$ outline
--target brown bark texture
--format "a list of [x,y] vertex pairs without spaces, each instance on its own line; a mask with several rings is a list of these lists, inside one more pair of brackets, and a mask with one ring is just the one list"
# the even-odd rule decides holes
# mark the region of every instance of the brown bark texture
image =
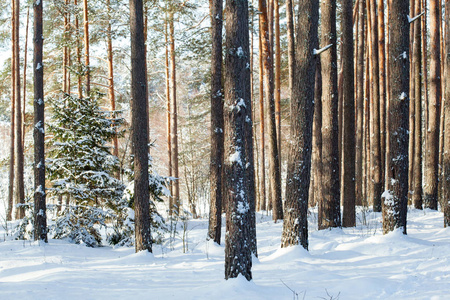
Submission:
[[[445,115],[444,134],[444,145],[446,149],[443,154],[443,177],[442,190],[444,202],[443,201],[444,219],[444,227],[450,226],[450,152],[448,148],[450,144],[450,101],[445,101],[444,108]],[[450,0],[446,0],[445,3],[445,50],[446,55],[444,61],[445,66],[444,87],[444,97],[446,100],[450,99],[450,52]]]
[[313,50],[318,48],[318,31],[319,5],[318,1],[301,0],[298,4],[299,13],[296,40],[295,61],[293,73],[295,79],[291,91],[291,100],[290,111],[291,115],[290,134],[290,141],[288,151],[288,160],[286,184],[286,191],[283,228],[281,240],[281,247],[287,247],[299,244],[308,250],[308,224],[307,219],[312,147],[312,129],[314,109],[314,86],[315,80],[314,76],[317,62]]

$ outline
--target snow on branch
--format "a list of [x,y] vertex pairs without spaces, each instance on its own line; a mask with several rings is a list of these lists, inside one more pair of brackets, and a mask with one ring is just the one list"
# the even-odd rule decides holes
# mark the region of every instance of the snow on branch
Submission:
[[327,50],[333,46],[333,44],[330,44],[318,50],[317,49],[313,49],[313,55],[319,55],[323,52]]
[[412,18],[408,15],[407,14],[408,21],[410,24],[417,20],[418,19],[422,16],[424,15],[425,11],[423,11],[423,12],[413,18]]

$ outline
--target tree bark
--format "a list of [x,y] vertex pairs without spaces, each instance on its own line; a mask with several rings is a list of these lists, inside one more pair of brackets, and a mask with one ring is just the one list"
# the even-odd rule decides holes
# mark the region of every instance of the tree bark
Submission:
[[[278,145],[278,153],[280,173],[281,174],[282,158],[281,151],[281,54],[280,31],[280,23],[279,4],[279,0],[274,0],[274,15],[275,37],[275,107],[276,129],[276,133]],[[280,195],[281,193],[281,176],[280,174]],[[282,212],[282,206],[281,208],[281,214]]]
[[43,49],[43,0],[34,2],[34,57],[33,61],[34,83],[34,128],[33,132],[34,136],[34,240],[41,240],[47,243],[46,203],[45,182],[45,150],[44,142],[45,138],[44,123],[44,104]]
[[[169,177],[172,177],[172,161],[171,130],[171,108],[170,85],[170,71],[169,56],[170,58],[169,49],[168,23],[167,12],[166,14],[164,25],[165,35],[165,65],[166,87],[166,93],[167,115],[167,143],[168,165],[168,172]],[[169,215],[171,216],[173,212],[172,210],[173,204],[173,185],[171,180],[168,184],[170,192],[169,203]]]
[[311,162],[312,134],[312,129],[314,109],[314,89],[315,77],[310,75],[315,73],[317,61],[313,50],[318,48],[318,31],[319,5],[318,1],[300,0],[298,9],[299,13],[296,40],[295,67],[292,73],[296,79],[293,83],[291,91],[291,101],[290,140],[288,154],[288,159],[283,229],[281,240],[281,246],[286,247],[300,244],[303,248],[308,249],[308,228],[307,217]]
[[322,125],[322,86],[321,67],[320,58],[317,58],[317,64],[315,74],[314,109],[313,129],[312,146],[312,166],[311,171],[314,184],[310,189],[313,188],[313,198],[308,201],[310,206],[315,207],[322,197],[322,135],[321,131]]
[[83,5],[84,27],[84,32],[85,54],[85,63],[86,85],[86,93],[89,98],[90,95],[90,55],[89,50],[90,52],[89,30],[88,9],[87,0],[83,0]]
[[343,126],[342,130],[343,140],[342,166],[343,178],[342,190],[343,212],[343,217],[342,222],[344,227],[351,227],[355,226],[355,146],[355,101],[354,89],[353,38],[353,17],[352,0],[342,0],[342,50],[343,84]]
[[[22,113],[20,91],[20,61],[19,30],[20,27],[19,16],[20,5],[19,0],[15,0],[14,12],[15,16],[15,36],[14,40],[15,44],[15,57],[14,61],[15,67],[15,118],[15,164],[14,168],[15,178],[15,185],[14,189],[15,195],[15,204],[24,204],[25,200],[24,189],[24,155],[22,143]],[[23,207],[19,207],[16,211],[16,219],[21,219],[25,217],[25,211]]]
[[430,0],[430,46],[431,44],[430,57],[431,61],[430,66],[430,91],[428,112],[428,116],[426,148],[424,194],[424,208],[437,210],[438,182],[439,143],[439,125],[440,113],[441,91],[441,72],[440,61],[441,57],[440,52],[440,18],[439,5],[437,0]]
[[357,55],[356,78],[356,153],[355,174],[356,182],[355,186],[356,194],[356,205],[362,205],[363,193],[363,127],[363,118],[364,96],[364,58],[365,36],[364,27],[365,29],[365,0],[360,0],[358,12],[358,26],[357,30],[358,36]]
[[[450,226],[450,151],[447,150],[450,144],[450,101],[445,101],[444,105],[445,119],[444,117],[445,122],[444,139],[444,145],[447,149],[443,154],[443,175],[442,190],[444,202],[443,204],[444,218],[444,227]],[[445,65],[444,88],[445,90],[444,97],[446,100],[450,99],[450,52],[450,0],[445,0],[445,53],[446,53],[444,61]]]
[[27,69],[28,39],[29,17],[29,8],[28,6],[27,11],[26,31],[25,42],[24,50],[23,77],[23,84],[22,109],[22,121],[23,119],[22,126],[22,148],[24,148],[25,144],[25,131],[26,125],[25,127],[26,103],[26,99],[27,95],[26,90],[27,84],[27,75],[26,77]]
[[262,40],[263,38],[261,32],[261,18],[260,20],[259,25],[260,30],[259,41],[259,67],[260,71],[259,78],[259,99],[260,121],[260,137],[261,157],[260,170],[261,168],[260,188],[261,198],[260,196],[259,210],[266,210],[267,208],[266,200],[265,169],[265,122],[264,99],[264,72],[263,59]]
[[222,82],[222,29],[223,23],[222,14],[223,0],[210,0],[210,10],[212,29],[211,28],[212,40],[211,73],[211,143],[210,166],[210,199],[209,230],[209,237],[214,240],[217,244],[220,244],[221,234],[222,194],[222,174],[224,143],[223,129],[224,129]]
[[380,89],[379,93],[380,97],[380,137],[381,175],[381,189],[384,189],[385,176],[386,148],[386,92],[387,94],[386,85],[386,61],[385,57],[386,53],[385,40],[385,10],[384,1],[378,1],[378,38],[379,48],[378,46],[379,54],[379,83]]
[[172,175],[174,177],[173,186],[173,206],[171,209],[176,216],[178,216],[180,211],[180,197],[179,178],[178,155],[178,122],[176,90],[176,67],[174,25],[174,16],[173,7],[171,7],[171,11],[169,13],[169,23],[170,57],[170,64],[171,97],[171,135]]
[[390,42],[390,49],[389,56],[393,59],[390,63],[391,68],[390,72],[389,109],[389,130],[390,134],[389,145],[389,151],[388,189],[383,196],[383,231],[385,234],[397,228],[401,228],[404,234],[406,234],[406,221],[408,190],[408,120],[409,88],[409,24],[407,18],[409,5],[407,1],[398,1],[390,0],[390,24],[389,28]]
[[224,147],[226,160],[224,160],[227,204],[226,217],[225,262],[225,279],[234,278],[240,274],[248,280],[252,279],[251,269],[252,265],[252,253],[256,254],[256,236],[254,203],[255,199],[252,131],[252,115],[250,92],[249,51],[248,1],[243,0],[227,1],[226,6],[227,13],[225,53],[225,103],[224,108],[225,126]]
[[148,120],[147,116],[148,110],[146,65],[145,52],[143,10],[143,4],[142,0],[130,0],[130,20],[131,42],[131,94],[132,126],[131,131],[134,153],[134,193],[135,215],[135,251],[138,252],[143,250],[152,251],[150,226],[149,203],[148,145]]
[[[77,82],[78,94],[79,98],[83,98],[82,81],[82,77],[81,72],[82,74],[83,69],[81,61],[81,42],[79,26],[79,17],[77,13],[76,12],[75,21],[76,41],[76,45],[77,67],[78,72],[77,77]],[[78,5],[78,0],[74,0],[74,6],[77,7]]]
[[321,48],[331,44],[331,48],[321,54],[322,79],[322,161],[323,171],[322,176],[323,196],[319,203],[319,212],[318,221],[319,229],[325,229],[331,227],[341,227],[340,202],[339,166],[338,139],[338,105],[337,82],[337,58],[336,35],[336,1],[332,0],[326,0],[321,2]]

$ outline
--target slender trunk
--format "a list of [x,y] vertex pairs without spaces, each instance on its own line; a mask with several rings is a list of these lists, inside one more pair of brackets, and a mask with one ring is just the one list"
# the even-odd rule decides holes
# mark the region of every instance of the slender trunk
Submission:
[[222,81],[222,28],[223,24],[222,13],[223,0],[210,0],[210,10],[212,29],[212,46],[211,69],[211,142],[210,167],[210,200],[209,231],[208,236],[220,245],[221,233],[222,195],[223,186],[222,181],[223,152],[224,142],[223,137],[224,127]]
[[132,138],[134,159],[134,193],[135,215],[135,251],[138,252],[143,250],[152,251],[150,226],[149,206],[148,149],[148,127],[147,108],[148,104],[147,97],[147,82],[145,53],[143,9],[143,4],[142,0],[130,0],[130,20],[131,42],[131,101],[132,123],[131,134]]
[[[76,14],[75,21],[76,41],[76,52],[78,69],[77,80],[78,94],[79,98],[83,98],[82,83],[82,77],[83,67],[81,61],[81,42],[79,24],[79,18],[78,14]],[[77,0],[74,0],[74,6],[77,8],[78,4]]]
[[[111,111],[115,112],[116,108],[115,101],[114,80],[114,76],[113,57],[112,42],[111,13],[110,0],[106,1],[108,13],[107,43],[108,65],[108,95],[110,102],[111,107]],[[119,156],[118,141],[118,137],[114,135],[113,142],[113,155],[117,157]],[[120,174],[117,174],[117,178],[120,178]]]
[[[280,31],[280,25],[279,4],[279,0],[274,0],[274,11],[275,38],[275,107],[276,129],[276,133],[278,145],[278,153],[280,173],[281,175],[281,164],[282,160],[281,149],[281,54]],[[280,187],[282,186],[280,182]],[[280,189],[281,194],[281,188]]]
[[260,130],[261,164],[260,162],[261,176],[260,180],[261,186],[260,191],[261,195],[260,202],[259,206],[260,210],[267,210],[266,197],[265,174],[265,122],[264,99],[264,74],[263,59],[262,40],[263,38],[261,32],[261,19],[260,21],[260,27],[259,25],[260,30],[259,41],[259,65],[260,69],[259,84],[259,99],[260,121]]
[[356,225],[355,216],[355,127],[354,77],[353,52],[353,39],[352,0],[344,0],[342,3],[342,25],[343,29],[342,44],[343,89],[343,124],[342,128],[343,142],[342,167],[343,177],[342,193],[343,209],[343,217],[342,222],[344,227],[352,227]]
[[170,51],[170,64],[171,70],[170,74],[171,84],[171,142],[172,149],[171,151],[172,157],[172,176],[175,178],[173,182],[173,205],[172,209],[174,214],[177,216],[179,215],[180,207],[179,172],[178,163],[178,144],[177,111],[176,86],[176,61],[175,52],[174,19],[174,15],[172,10],[169,14],[169,29]]
[[337,83],[337,58],[336,35],[336,2],[332,0],[321,1],[321,46],[324,47],[331,44],[331,48],[321,54],[322,80],[322,151],[323,171],[322,176],[323,196],[319,204],[319,229],[325,229],[331,227],[341,227],[340,202],[339,168],[338,137],[338,106]]
[[281,240],[281,246],[286,247],[300,244],[308,250],[308,226],[307,219],[311,161],[312,135],[312,128],[314,109],[314,88],[315,78],[310,74],[315,74],[316,64],[316,57],[313,53],[318,47],[318,31],[319,5],[318,1],[312,1],[300,0],[298,10],[310,16],[310,18],[299,18],[296,37],[295,68],[293,72],[295,79],[291,91],[291,114],[290,139],[288,154],[288,160],[286,184],[286,196],[284,212],[283,230]]
[[[413,190],[412,201],[416,209],[422,209],[422,76],[422,65],[421,24],[419,20],[414,22],[414,41],[413,45],[414,79],[414,98],[411,103],[415,106],[415,113],[414,144],[415,146],[414,157]],[[420,0],[416,0],[415,9],[415,15],[419,15],[421,12]]]
[[389,146],[389,158],[388,189],[383,195],[383,232],[387,233],[397,228],[402,228],[404,234],[406,234],[406,224],[408,181],[408,120],[409,88],[409,25],[408,21],[405,17],[408,13],[408,1],[396,1],[390,0],[390,13],[389,17],[390,21],[389,32],[391,46],[389,56],[393,58],[391,62],[389,99],[390,103],[389,108],[389,129],[390,133]]
[[47,243],[46,203],[45,182],[45,161],[44,142],[45,138],[44,123],[44,104],[43,49],[43,2],[42,0],[34,4],[34,57],[33,61],[34,83],[34,128],[33,132],[34,136],[34,240],[41,240]]
[[356,73],[356,138],[355,173],[356,182],[355,186],[356,194],[356,205],[362,205],[363,193],[362,195],[363,179],[363,118],[364,96],[364,56],[365,34],[364,27],[365,29],[365,0],[360,0],[358,12],[358,26],[357,30],[358,36]]
[[[14,42],[16,43],[15,48],[16,49],[14,62],[15,66],[15,141],[15,164],[14,168],[15,178],[15,204],[23,204],[25,200],[24,189],[24,177],[23,173],[24,169],[24,154],[22,144],[22,113],[20,91],[20,60],[19,31],[20,26],[19,19],[19,15],[20,5],[19,0],[15,0],[15,28],[16,26]],[[20,207],[16,212],[16,219],[21,219],[25,217],[25,211],[23,207]]]
[[430,37],[431,49],[430,56],[431,60],[430,69],[430,92],[428,112],[429,119],[427,126],[426,156],[425,169],[424,202],[424,207],[437,210],[438,174],[439,150],[439,125],[440,113],[441,91],[441,72],[440,61],[441,57],[440,52],[440,17],[439,6],[436,0],[430,1]]
[[26,101],[26,85],[27,81],[26,76],[27,67],[28,39],[29,18],[29,6],[27,10],[26,33],[24,51],[23,78],[23,85],[22,112],[22,148],[24,148],[25,140],[25,129]]
[[322,197],[322,135],[321,131],[322,125],[322,86],[321,67],[320,58],[317,58],[317,62],[315,74],[314,108],[313,130],[312,147],[313,150],[312,155],[312,175],[314,183],[313,198],[309,201],[310,205],[315,207]]
[[[444,144],[448,148],[450,144],[450,101],[446,101],[450,98],[450,78],[449,74],[450,70],[450,23],[450,0],[445,0],[445,51],[446,53],[444,61],[445,66],[444,83],[445,81],[444,87],[445,91],[444,98],[447,100],[444,102],[445,116]],[[444,221],[444,227],[450,226],[450,152],[446,150],[443,154],[443,174],[442,191],[444,202],[443,201]]]
[[385,10],[384,1],[378,1],[378,41],[379,45],[378,49],[379,53],[379,83],[380,89],[379,93],[380,99],[379,104],[380,102],[380,146],[381,154],[380,152],[381,160],[381,189],[384,189],[385,176],[386,148],[386,92],[387,94],[386,85],[386,61],[385,57],[386,53],[385,40],[385,23],[384,19],[385,15]]
[[89,39],[89,30],[88,9],[87,0],[83,0],[84,30],[85,55],[85,63],[86,85],[86,93],[89,98],[90,92],[90,59],[89,48],[90,44]]
[[[166,93],[167,115],[167,142],[168,164],[168,172],[169,177],[172,177],[172,157],[171,134],[171,108],[170,85],[170,66],[169,61],[170,53],[169,55],[168,28],[168,19],[166,14],[164,26],[165,34],[165,65],[166,87]],[[173,210],[172,212],[173,202],[173,186],[172,181],[169,181],[170,198],[169,199],[169,215],[172,216]]]

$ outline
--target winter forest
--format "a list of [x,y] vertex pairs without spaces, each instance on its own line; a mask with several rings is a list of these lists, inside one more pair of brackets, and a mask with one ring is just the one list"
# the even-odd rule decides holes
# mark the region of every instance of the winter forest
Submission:
[[6,0],[0,2],[0,299],[13,299],[295,299],[445,299],[450,292],[450,130],[450,26],[450,0],[127,0]]

